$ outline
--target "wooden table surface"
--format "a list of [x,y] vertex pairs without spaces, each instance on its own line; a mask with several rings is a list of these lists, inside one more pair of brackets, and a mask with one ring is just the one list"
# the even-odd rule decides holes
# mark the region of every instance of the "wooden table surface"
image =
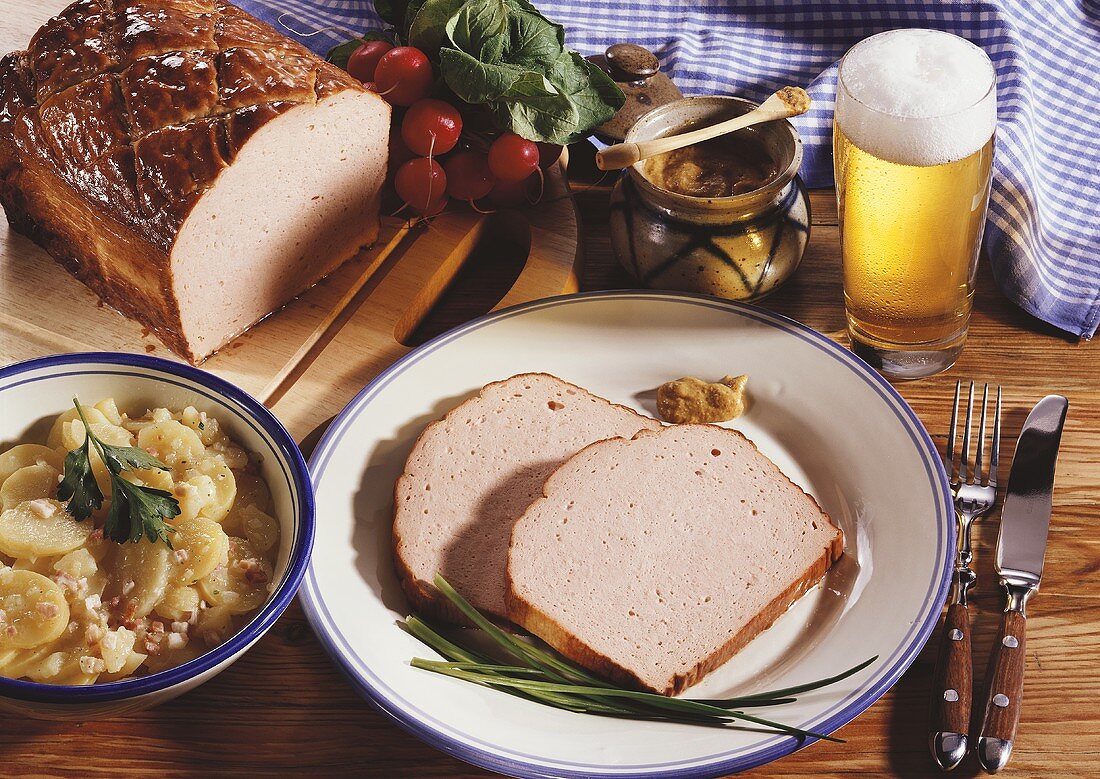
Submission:
[[[234,666],[199,689],[157,709],[117,719],[76,725],[0,717],[0,776],[164,777],[169,776],[276,776],[479,777],[488,775],[419,742],[359,698],[326,656],[295,602],[265,638]],[[1058,466],[1054,513],[1042,589],[1029,608],[1025,700],[1017,743],[1007,775],[1026,777],[1088,776],[1100,773],[1100,473],[1100,356],[1095,345],[1079,344],[1020,311],[1001,297],[983,264],[968,344],[957,366],[943,375],[897,386],[939,443],[943,442],[953,384],[959,378],[1002,383],[1006,412],[1004,479],[1014,440],[1030,405],[1049,391],[1068,395],[1070,408]],[[774,764],[746,772],[753,777],[892,776],[937,777],[925,744],[927,701],[938,633],[904,677],[868,711],[837,733],[847,744],[817,743]],[[832,192],[812,193],[814,220],[808,253],[796,277],[764,304],[846,344],[839,267],[838,231]],[[632,286],[611,258],[607,225],[607,186],[578,184],[586,258],[582,289],[600,289]],[[991,566],[998,519],[996,510],[976,531],[978,586],[973,602],[975,667],[979,686],[1003,601]],[[485,292],[509,270],[482,263],[461,273],[420,331],[424,338],[489,309],[497,301]],[[309,447],[324,420],[355,394],[354,380],[329,389],[313,415],[304,417],[291,392],[274,406],[275,412],[294,419],[292,428]],[[303,375],[303,382],[326,385],[323,358]],[[364,379],[380,368],[366,356],[347,375]],[[972,756],[953,775],[967,777],[979,774]],[[33,30],[39,22],[9,17],[0,23]]]

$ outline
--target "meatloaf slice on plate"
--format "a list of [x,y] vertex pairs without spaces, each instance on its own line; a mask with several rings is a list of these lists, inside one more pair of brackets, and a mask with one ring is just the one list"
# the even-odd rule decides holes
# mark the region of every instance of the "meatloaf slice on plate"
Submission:
[[639,432],[632,440],[609,440],[593,444],[569,460],[546,481],[543,497],[533,502],[514,527],[509,557],[508,617],[572,659],[603,676],[634,687],[668,695],[678,693],[721,664],[767,627],[822,577],[842,552],[843,536],[811,496],[795,485],[741,433],[711,425],[683,425]]

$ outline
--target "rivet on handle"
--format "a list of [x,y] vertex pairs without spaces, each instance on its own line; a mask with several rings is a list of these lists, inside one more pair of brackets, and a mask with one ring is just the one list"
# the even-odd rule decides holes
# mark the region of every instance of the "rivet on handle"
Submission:
[[957,702],[959,699],[959,695],[957,691],[953,689],[946,689],[943,696],[945,701],[950,702]]
[[1006,708],[1010,702],[1009,697],[1001,693],[999,693],[994,696],[993,701],[994,705],[1000,708]]
[[1018,640],[1015,636],[1007,635],[1002,639],[1002,643],[1005,647],[1010,648],[1017,648],[1019,644]]
[[962,640],[963,636],[963,633],[960,629],[956,628],[950,631],[949,636],[951,640],[956,641]]

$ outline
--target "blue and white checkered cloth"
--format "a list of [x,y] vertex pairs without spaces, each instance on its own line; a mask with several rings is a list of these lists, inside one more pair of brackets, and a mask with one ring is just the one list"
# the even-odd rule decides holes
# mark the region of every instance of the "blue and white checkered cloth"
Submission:
[[[888,2],[817,0],[693,0],[534,0],[548,17],[566,26],[569,46],[589,55],[619,41],[637,42],[658,54],[665,69],[686,94],[713,93],[738,94],[758,101],[785,84],[808,84],[815,108],[795,121],[807,147],[801,175],[810,187],[832,184],[831,128],[838,59],[856,41],[883,30],[905,27],[939,28],[963,36],[983,47],[995,64],[998,76],[998,118],[994,177],[985,246],[997,282],[1005,294],[1028,312],[1075,335],[1091,338],[1100,323],[1100,127],[1096,105],[1100,90],[1100,0],[999,0],[980,2],[895,0]],[[370,0],[236,0],[246,9],[294,35],[320,54],[349,37],[349,33],[382,26]]]

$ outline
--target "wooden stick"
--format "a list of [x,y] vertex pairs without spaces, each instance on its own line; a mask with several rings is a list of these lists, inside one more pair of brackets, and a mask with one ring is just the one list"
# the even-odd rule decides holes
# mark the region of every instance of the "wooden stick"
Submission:
[[810,99],[802,88],[789,86],[781,89],[768,98],[765,102],[751,112],[714,125],[685,133],[636,143],[630,142],[614,145],[600,151],[596,155],[596,162],[599,169],[604,171],[626,168],[641,160],[718,137],[756,124],[783,119],[804,113],[810,108]]

